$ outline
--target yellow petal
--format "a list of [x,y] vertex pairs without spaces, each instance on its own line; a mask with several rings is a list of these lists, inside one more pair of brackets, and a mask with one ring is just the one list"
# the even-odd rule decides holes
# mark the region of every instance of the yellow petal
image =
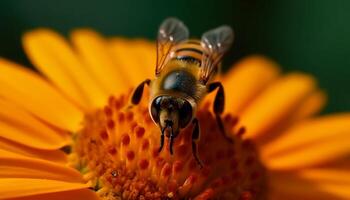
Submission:
[[0,137],[0,149],[8,151],[22,155],[29,157],[38,158],[58,163],[63,164],[67,162],[67,157],[65,153],[63,151],[59,150],[41,150],[29,147]]
[[9,140],[14,141],[27,146],[39,149],[49,149],[51,150],[60,148],[65,145],[67,145],[70,141],[69,135],[66,133],[49,127],[41,122],[36,118],[32,115],[25,111],[21,109],[19,109],[14,105],[0,98],[0,137],[5,138]]
[[326,163],[322,165],[319,166],[322,168],[330,168],[335,169],[342,170],[346,169],[344,170],[350,169],[350,154],[348,155],[346,155],[343,157],[331,162],[332,163]]
[[89,187],[88,185],[79,183],[72,183],[54,180],[40,179],[18,178],[0,178],[0,199],[6,199],[18,197],[23,197],[33,195],[53,193],[59,192],[77,190]]
[[234,65],[228,73],[224,77],[223,83],[225,91],[226,99],[225,108],[226,106],[226,111],[236,115],[241,113],[251,102],[259,94],[270,84],[276,79],[279,73],[279,67],[273,62],[268,59],[261,56],[252,56],[244,59],[238,63]]
[[325,105],[327,100],[327,96],[326,95],[323,91],[319,90],[314,92],[305,99],[301,104],[295,111],[294,115],[291,120],[292,121],[296,121],[307,118],[314,115],[319,113]]
[[31,178],[44,179],[59,180],[71,182],[83,182],[81,174],[76,170],[72,168],[64,166],[64,165],[45,160],[34,158],[27,157],[22,155],[0,149],[0,178]]
[[[330,199],[334,200],[338,200],[345,199],[338,193],[329,191],[324,188],[320,187],[317,182],[308,180],[301,177],[296,173],[284,174],[280,173],[269,174],[269,184],[268,193],[269,199],[290,200],[298,199],[309,200],[330,200]],[[338,186],[344,189],[343,186],[338,184]]]
[[350,196],[350,173],[349,169],[344,169],[342,170],[329,168],[327,169],[312,169],[304,170],[299,173],[299,176],[306,180],[314,182],[318,185],[318,187],[325,191],[329,193],[334,194],[344,199],[348,199]]
[[298,173],[300,177],[301,177],[307,180],[314,181],[318,184],[344,184],[348,185],[350,190],[350,171],[348,170],[328,169],[306,169]]
[[106,102],[107,94],[103,92],[102,88],[98,88],[98,82],[94,80],[86,68],[79,60],[77,56],[65,39],[58,34],[48,29],[39,29],[34,31],[26,33],[23,38],[23,44],[27,54],[34,65],[44,74],[68,97],[73,100],[86,109],[92,106],[101,106]]
[[118,38],[114,38],[109,41],[109,46],[115,62],[119,67],[121,71],[128,79],[131,85],[135,86],[147,78],[153,78],[155,71],[156,53],[156,49],[154,45],[146,41],[138,40],[129,40]]
[[109,95],[122,92],[128,89],[128,80],[125,76],[120,70],[118,64],[114,63],[106,41],[104,38],[97,33],[91,30],[87,29],[82,29],[76,30],[71,34],[71,39],[79,54],[85,66],[91,73],[101,86],[107,91]]
[[280,123],[289,118],[302,103],[308,95],[309,95],[315,90],[315,82],[313,78],[303,74],[293,73],[281,78],[271,85],[247,107],[240,116],[241,119],[240,124],[245,126],[247,129],[246,137],[255,138],[263,134],[268,132]]
[[[65,146],[68,142],[70,140],[64,140],[64,138],[52,135],[49,135],[49,137],[39,137],[40,134],[38,134],[35,132],[31,132],[31,130],[26,131],[24,126],[23,129],[18,128],[15,124],[10,125],[9,123],[5,123],[2,121],[0,121],[0,137],[2,137],[10,140],[19,142],[19,143],[23,144],[27,143],[27,145],[31,147],[37,148],[44,147],[41,149],[56,149]],[[53,140],[57,138],[57,141]]]
[[262,146],[270,142],[281,135],[282,134],[290,127],[302,120],[309,118],[320,112],[321,110],[324,106],[326,102],[326,96],[324,92],[322,91],[315,91],[307,97],[306,98],[301,104],[288,118],[278,124],[278,125],[274,126],[268,134],[265,134],[260,137],[256,139],[256,144],[260,146]]
[[96,194],[96,193],[89,189],[81,189],[79,190],[67,191],[55,193],[42,194],[16,198],[11,198],[11,200],[101,200]]
[[281,135],[282,136],[269,144],[266,145],[261,148],[263,160],[268,167],[274,169],[292,169],[316,165],[331,161],[350,154],[350,132],[349,128],[350,120],[350,114],[339,114],[337,115],[329,116],[302,122],[296,125]]
[[33,72],[3,59],[0,59],[0,95],[1,97],[10,101],[43,120],[62,129],[73,131],[78,130],[84,114],[74,105],[66,99],[44,80]]
[[321,184],[319,187],[323,189],[323,190],[333,194],[335,194],[340,197],[340,199],[348,200],[350,196],[350,189],[349,184],[340,185],[336,184]]

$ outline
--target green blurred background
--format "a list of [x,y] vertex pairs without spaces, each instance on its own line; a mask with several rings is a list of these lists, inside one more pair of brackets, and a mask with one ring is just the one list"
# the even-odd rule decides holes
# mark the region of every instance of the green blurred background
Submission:
[[0,56],[9,58],[29,66],[29,61],[25,57],[20,42],[21,34],[29,29],[45,26],[53,28],[64,34],[77,27],[91,27],[106,35],[123,35],[131,37],[145,37],[154,39],[159,24],[166,16],[175,16],[183,20],[190,29],[193,36],[199,36],[205,30],[223,24],[229,24],[234,28],[236,37],[234,46],[227,57],[226,64],[233,62],[247,55],[257,53],[266,55],[280,63],[285,71],[300,70],[313,74],[319,79],[320,85],[329,95],[329,101],[324,113],[350,110],[350,22],[350,1],[342,0],[291,0],[287,1],[273,0],[262,1],[256,0],[199,0],[193,1],[185,0],[167,1],[163,0],[145,1],[123,1],[119,0],[97,1],[78,0],[72,1],[65,0],[57,1],[37,0],[33,1],[25,0],[1,0],[0,5]]

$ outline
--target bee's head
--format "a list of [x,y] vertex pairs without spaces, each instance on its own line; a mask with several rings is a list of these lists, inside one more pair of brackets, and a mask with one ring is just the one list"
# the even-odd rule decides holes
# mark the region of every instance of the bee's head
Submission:
[[150,111],[153,121],[157,123],[160,127],[162,132],[165,131],[166,136],[169,137],[171,132],[175,138],[181,129],[186,127],[190,123],[193,114],[193,110],[191,104],[186,100],[182,98],[165,95],[163,96],[159,96],[155,98],[152,102],[150,106]]

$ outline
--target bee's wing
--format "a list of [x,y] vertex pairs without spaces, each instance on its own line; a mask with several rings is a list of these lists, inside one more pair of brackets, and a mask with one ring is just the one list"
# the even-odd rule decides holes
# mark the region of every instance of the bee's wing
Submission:
[[218,70],[217,68],[223,56],[227,51],[230,47],[232,45],[234,36],[233,31],[229,26],[221,26],[217,28],[209,31],[203,34],[201,40],[201,46],[203,47],[204,51],[202,58],[201,65],[200,80],[204,85],[208,81],[210,77],[213,72]]
[[160,26],[157,38],[157,60],[155,72],[157,76],[161,71],[163,67],[165,61],[172,47],[177,44],[183,41],[188,39],[189,35],[189,33],[188,29],[183,23],[183,22],[175,18],[166,18]]

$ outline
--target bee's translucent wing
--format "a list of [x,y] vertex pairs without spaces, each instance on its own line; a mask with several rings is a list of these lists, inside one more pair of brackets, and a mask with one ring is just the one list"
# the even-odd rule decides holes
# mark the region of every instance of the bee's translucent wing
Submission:
[[204,85],[208,81],[214,71],[217,71],[218,66],[223,56],[227,51],[230,47],[232,45],[234,36],[233,31],[229,26],[221,26],[217,28],[209,31],[203,34],[201,40],[201,44],[204,50],[203,57],[202,55],[201,69],[200,80]]
[[172,47],[177,44],[183,41],[188,39],[189,35],[189,33],[188,29],[183,23],[183,22],[175,18],[166,18],[160,26],[157,38],[157,57],[156,70],[155,72],[157,76],[161,71],[163,67],[165,61]]

